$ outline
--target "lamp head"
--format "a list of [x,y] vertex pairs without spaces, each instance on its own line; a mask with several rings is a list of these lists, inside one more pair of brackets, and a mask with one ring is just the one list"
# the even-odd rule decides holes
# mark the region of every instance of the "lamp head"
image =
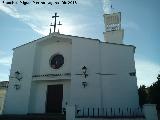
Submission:
[[15,73],[15,78],[19,80],[23,79],[22,78],[22,74],[17,70]]
[[87,69],[86,65],[85,67],[84,65],[82,68],[83,73],[86,73]]
[[19,75],[21,73],[17,70],[15,73],[15,75]]

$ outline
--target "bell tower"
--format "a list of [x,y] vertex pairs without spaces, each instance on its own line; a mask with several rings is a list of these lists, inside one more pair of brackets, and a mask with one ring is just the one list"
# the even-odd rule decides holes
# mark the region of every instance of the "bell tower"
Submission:
[[122,44],[123,44],[124,29],[121,29],[121,13],[119,12],[116,13],[104,14],[104,19],[105,27],[104,38],[105,42],[113,43]]

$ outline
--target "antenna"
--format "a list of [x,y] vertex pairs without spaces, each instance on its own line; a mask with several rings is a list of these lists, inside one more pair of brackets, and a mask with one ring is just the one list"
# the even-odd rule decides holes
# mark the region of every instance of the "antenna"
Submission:
[[112,3],[110,6],[110,10],[113,15],[115,8],[114,10]]

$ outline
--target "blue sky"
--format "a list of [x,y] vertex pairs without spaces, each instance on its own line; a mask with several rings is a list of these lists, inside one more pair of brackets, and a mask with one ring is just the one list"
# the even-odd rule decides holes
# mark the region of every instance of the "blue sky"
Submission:
[[[10,5],[4,4],[2,0],[0,0],[0,57],[0,80],[8,80],[8,77],[13,53],[12,48],[25,43],[39,38],[45,35],[49,35],[49,25],[53,21],[51,17],[56,11],[59,16],[58,20],[60,20],[63,25],[59,28],[61,33],[65,34],[82,36],[84,37],[97,38],[103,41],[103,36],[104,28],[103,17],[104,11],[108,13],[109,9],[108,6],[109,0],[76,0],[78,4],[67,5],[63,5],[60,0],[44,0],[42,1],[48,2],[52,1],[53,2],[58,1],[61,3],[58,5],[55,4],[51,5],[36,5],[30,0],[25,0],[31,2],[30,4],[23,6],[25,5],[20,4],[18,0],[13,0],[18,2],[18,4]],[[160,73],[160,42],[159,38],[160,18],[160,14],[158,13],[160,10],[160,0],[112,0],[113,11],[122,11],[122,26],[125,30],[124,41],[125,44],[130,44],[136,46],[135,58],[138,82],[138,85],[145,84],[147,87],[157,80],[156,78],[158,73]],[[6,2],[11,0],[4,0]],[[36,0],[41,2],[42,0]]]

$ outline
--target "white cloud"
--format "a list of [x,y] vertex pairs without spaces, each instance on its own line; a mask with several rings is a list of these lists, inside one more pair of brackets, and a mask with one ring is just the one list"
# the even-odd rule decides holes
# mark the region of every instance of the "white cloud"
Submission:
[[123,26],[125,29],[130,29],[136,31],[140,31],[141,30],[140,26],[136,23],[132,21],[127,21],[127,23],[124,23]]
[[8,81],[9,79],[9,75],[5,73],[0,73],[0,81]]
[[1,56],[5,54],[4,51],[0,50],[0,56]]
[[11,65],[12,57],[6,54],[4,51],[0,50],[0,65],[5,65],[10,66]]
[[30,7],[23,6],[26,8],[17,7],[9,5],[8,6],[5,4],[0,3],[0,10],[11,16],[20,20],[21,21],[22,21],[32,28],[33,30],[41,34],[46,35],[46,32],[43,31],[46,31],[46,26],[47,26],[50,24],[46,25],[47,24],[49,20],[48,16],[50,15],[46,14],[50,12],[48,11],[47,10],[42,8],[43,9],[39,9],[35,6],[31,7],[33,8],[31,10]]
[[143,84],[147,86],[150,86],[153,82],[157,81],[157,76],[159,72],[160,74],[160,65],[152,62],[151,61],[141,60],[143,59],[138,59],[134,62],[136,63],[137,77],[138,85],[142,85]]
[[11,65],[12,57],[10,56],[6,56],[8,57],[0,57],[0,65],[5,65],[10,66]]
[[16,10],[14,6],[7,5],[2,3],[0,3],[0,10],[6,13],[7,14],[8,14],[13,17],[18,18],[20,17],[17,10]]
[[[30,5],[22,7],[24,5],[14,6],[8,5],[8,6],[4,4],[0,3],[0,10],[11,16],[16,18],[23,22],[32,28],[32,29],[40,34],[44,35],[48,35],[49,33],[50,26],[49,26],[52,20],[51,16],[53,15],[52,11],[56,11],[56,8],[50,7],[42,7],[34,5]],[[82,24],[78,26],[77,25],[77,20],[78,22],[81,17],[82,19],[82,15],[75,15],[75,16],[68,14],[70,13],[65,14],[64,15],[65,11],[63,11],[63,16],[64,14],[63,19],[61,16],[62,23],[64,25],[60,27],[60,33],[67,34],[79,33],[83,30],[81,29],[86,29],[80,26],[87,27],[84,23],[84,25]],[[87,1],[83,0],[80,0],[79,3],[83,5],[91,5],[92,3],[92,1],[91,0]],[[60,14],[62,11],[60,10],[59,11]],[[66,19],[68,19],[69,17],[70,21]],[[65,21],[65,25],[63,22],[63,21]]]

